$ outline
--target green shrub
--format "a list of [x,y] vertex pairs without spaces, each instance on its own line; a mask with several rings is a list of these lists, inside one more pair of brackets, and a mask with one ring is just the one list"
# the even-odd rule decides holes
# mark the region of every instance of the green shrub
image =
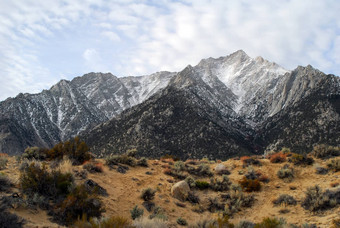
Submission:
[[136,166],[137,162],[137,160],[133,157],[128,156],[125,154],[121,155],[111,155],[105,159],[106,163],[107,166],[118,165],[118,163],[123,164],[125,164],[133,167]]
[[312,165],[314,163],[314,159],[310,157],[307,157],[307,155],[295,154],[294,154],[287,160],[290,162],[294,164],[295,165]]
[[231,182],[228,177],[229,176],[224,175],[223,174],[222,179],[215,178],[211,178],[210,181],[210,188],[215,191],[225,191],[229,190],[231,183]]
[[315,145],[311,153],[314,156],[318,158],[322,158],[322,159],[331,157],[340,156],[340,147],[335,147],[323,144],[319,145]]
[[281,179],[282,179],[286,182],[291,182],[294,178],[295,174],[294,176],[294,169],[289,167],[290,166],[287,165],[283,166],[279,171],[278,169],[277,176]]
[[187,176],[185,180],[188,184],[190,188],[195,188],[196,187],[196,183],[195,179],[191,176]]
[[209,188],[210,184],[207,182],[206,181],[196,180],[195,184],[197,188],[201,190]]
[[85,215],[88,220],[93,217],[100,217],[105,210],[103,208],[103,203],[97,195],[88,193],[84,185],[77,185],[72,191],[62,202],[56,205],[53,214],[53,220],[63,225],[70,225],[74,223],[77,219],[84,215]]
[[89,149],[85,142],[81,141],[79,137],[75,137],[75,138],[65,142],[61,142],[55,145],[52,149],[48,150],[47,154],[47,158],[51,160],[58,159],[58,160],[62,160],[64,156],[68,156],[73,162],[74,165],[79,165],[91,159],[91,154],[89,153]]
[[254,228],[255,224],[252,222],[244,220],[240,221],[235,227],[236,228]]
[[148,217],[151,219],[160,219],[164,221],[167,221],[168,219],[168,218],[164,209],[158,206],[154,208],[153,213]]
[[185,163],[182,161],[176,161],[174,164],[174,170],[178,172],[184,171],[186,170]]
[[206,177],[210,177],[214,175],[210,168],[211,167],[207,164],[204,163],[200,164],[197,168],[193,167],[187,167],[188,174],[189,173],[193,175]]
[[24,152],[21,156],[21,159],[29,159],[29,160],[33,159],[40,160],[45,160],[47,157],[48,151],[49,150],[45,148],[33,147],[27,147]]
[[254,196],[252,195],[246,195],[241,191],[233,191],[235,192],[231,192],[228,198],[227,198],[223,214],[230,216],[231,216],[241,210],[242,206],[243,207],[247,208],[252,206],[255,200]]
[[46,163],[41,165],[38,163],[32,162],[21,174],[19,179],[21,188],[23,192],[32,195],[38,193],[39,195],[56,198],[58,197],[67,195],[71,186],[72,186],[74,180],[72,174],[68,173],[63,173],[54,170],[50,173],[47,168]]
[[261,184],[259,180],[257,179],[251,180],[253,179],[249,179],[245,177],[243,177],[243,178],[239,183],[243,190],[247,192],[260,191],[261,189]]
[[216,197],[213,198],[209,197],[208,200],[209,201],[208,210],[213,213],[213,212],[218,211],[223,211],[225,206],[225,204],[219,202],[221,201]]
[[338,204],[340,204],[340,188],[339,188],[334,191],[326,190],[324,193],[322,190],[318,185],[313,186],[315,187],[309,187],[305,193],[305,197],[302,202],[302,207],[307,210],[314,212],[316,212],[329,209],[334,207]]
[[143,216],[144,212],[145,211],[141,208],[138,208],[137,204],[131,211],[130,209],[131,218],[134,220],[142,216]]
[[296,205],[297,203],[298,202],[294,199],[295,198],[287,194],[281,194],[277,199],[273,201],[273,204],[278,205],[280,205],[284,204],[285,206],[290,205]]
[[6,168],[8,161],[8,159],[4,157],[0,156],[0,170],[2,170]]
[[152,188],[146,188],[148,189],[144,189],[142,192],[141,197],[144,201],[149,201],[153,200],[155,196],[156,190],[150,189]]
[[187,226],[188,224],[186,220],[184,218],[180,217],[179,218],[178,217],[176,221],[177,223],[178,224],[182,226]]
[[338,159],[334,159],[328,162],[327,165],[329,169],[334,171],[335,172],[340,171],[340,158],[336,158]]

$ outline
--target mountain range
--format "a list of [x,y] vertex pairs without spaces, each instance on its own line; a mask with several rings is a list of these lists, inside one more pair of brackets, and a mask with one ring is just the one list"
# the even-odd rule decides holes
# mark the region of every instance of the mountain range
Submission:
[[50,147],[57,143],[78,135],[87,142],[94,154],[101,156],[112,153],[121,153],[130,148],[136,148],[140,156],[157,157],[168,154],[184,158],[200,158],[204,157],[225,159],[237,155],[256,154],[288,147],[299,153],[309,152],[314,145],[323,143],[340,146],[340,80],[337,76],[325,74],[309,65],[305,67],[300,66],[290,72],[277,64],[267,61],[261,57],[251,58],[244,51],[240,50],[225,57],[203,59],[195,66],[188,66],[180,72],[159,72],[149,75],[134,77],[117,77],[109,73],[90,73],[70,81],[64,80],[38,94],[20,94],[14,98],[9,98],[0,103],[0,152],[11,154],[21,154],[27,146]]

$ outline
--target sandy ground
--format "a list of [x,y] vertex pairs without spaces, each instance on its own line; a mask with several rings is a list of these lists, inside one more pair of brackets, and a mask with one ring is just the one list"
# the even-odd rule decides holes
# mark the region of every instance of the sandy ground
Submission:
[[[301,202],[304,197],[306,189],[317,184],[324,189],[331,189],[330,184],[337,181],[340,182],[340,172],[321,175],[316,174],[314,166],[302,167],[294,166],[296,173],[295,179],[290,183],[286,183],[276,176],[277,171],[285,164],[275,164],[271,163],[266,159],[261,159],[262,166],[254,166],[254,170],[259,170],[270,178],[270,182],[263,185],[261,191],[255,194],[256,201],[252,207],[243,209],[232,217],[230,221],[236,223],[242,220],[257,222],[261,221],[265,217],[281,217],[286,218],[287,222],[301,225],[305,223],[315,223],[319,227],[329,227],[333,219],[340,217],[340,208],[339,206],[332,210],[328,210],[321,214],[314,214],[301,208]],[[202,220],[216,218],[219,214],[210,212],[198,213],[192,211],[193,205],[188,202],[184,202],[185,207],[180,207],[176,205],[177,200],[171,196],[170,191],[173,184],[168,182],[174,178],[163,173],[164,168],[161,167],[166,163],[156,160],[148,161],[150,167],[134,167],[129,169],[126,174],[119,173],[104,166],[104,173],[89,174],[87,178],[93,180],[106,189],[109,195],[108,197],[102,197],[106,211],[104,216],[119,215],[130,219],[130,210],[136,205],[141,208],[143,201],[140,197],[142,190],[149,187],[157,190],[156,196],[153,202],[165,210],[170,223],[175,224],[178,217],[185,218],[189,224],[194,224]],[[49,221],[48,215],[42,210],[34,211],[20,208],[10,210],[28,221],[25,227],[61,227]],[[242,170],[246,172],[248,168],[243,168],[240,160],[227,160],[224,164],[231,169],[230,179],[233,183],[237,183],[243,176],[238,173]],[[272,202],[276,198],[281,194],[288,194],[293,196],[299,203],[295,206],[274,206]],[[9,158],[10,161],[6,169],[1,171],[10,177],[13,182],[18,184],[19,175],[18,166],[14,158]],[[198,191],[200,198],[203,199],[219,194],[210,190]],[[316,159],[316,163],[325,167],[325,161]],[[285,214],[280,214],[280,209],[287,209],[290,211]],[[218,164],[210,164],[212,169]],[[149,215],[150,213],[144,210],[144,215]],[[79,170],[83,168],[79,166],[74,168]],[[19,190],[13,187],[14,192]],[[295,186],[294,190],[290,189]]]

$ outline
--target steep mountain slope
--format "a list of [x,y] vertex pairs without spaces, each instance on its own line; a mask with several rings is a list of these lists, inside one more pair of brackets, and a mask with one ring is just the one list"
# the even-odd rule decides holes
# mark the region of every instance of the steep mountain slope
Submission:
[[143,155],[155,157],[160,154],[172,153],[185,158],[189,156],[200,157],[206,156],[227,158],[236,154],[257,153],[286,146],[302,150],[308,150],[316,143],[324,143],[339,145],[340,132],[339,125],[339,77],[327,75],[309,66],[299,67],[291,72],[260,57],[252,58],[241,50],[224,57],[203,59],[196,67],[189,66],[179,73],[160,72],[147,76],[118,78],[109,73],[90,73],[70,81],[62,80],[50,89],[38,94],[21,94],[14,98],[10,98],[0,103],[0,152],[19,154],[28,146],[38,146],[49,147],[58,142],[81,133],[88,142],[94,153],[109,153],[115,151],[122,152],[130,147],[137,147]]
[[[137,147],[140,156],[157,157],[167,154],[171,154],[183,158],[200,158],[206,156],[212,158],[217,157],[226,158],[234,155],[236,150],[240,154],[248,154],[253,153],[253,149],[248,137],[252,132],[243,121],[233,117],[233,111],[230,107],[226,106],[221,109],[222,103],[216,103],[217,99],[210,87],[204,83],[191,66],[188,66],[174,78],[171,81],[168,87],[141,104],[134,107],[122,113],[119,117],[98,126],[88,134],[84,132],[83,139],[91,146],[91,150],[97,154],[105,154],[116,152],[125,151],[132,147]],[[222,92],[229,92],[226,87]]]
[[[170,79],[175,74],[168,72],[160,72],[147,76],[122,78],[118,78],[112,74],[92,73],[76,78],[71,81],[62,80],[49,90],[45,90],[38,94],[20,94],[15,98],[10,98],[0,103],[0,151],[10,154],[20,154],[28,146],[33,146],[50,147],[60,141],[65,140],[99,124],[112,118],[120,113],[124,110],[143,101],[162,88],[166,86]],[[153,83],[146,83],[148,80]]]
[[301,153],[309,152],[315,144],[323,144],[340,145],[340,78],[333,75],[327,75],[309,66],[306,67],[299,67],[291,73],[286,75],[280,86],[280,90],[275,92],[274,96],[278,97],[275,101],[284,107],[277,114],[269,118],[258,127],[258,133],[256,137],[261,140],[257,142],[262,142],[265,149],[268,150],[279,149],[285,146]]

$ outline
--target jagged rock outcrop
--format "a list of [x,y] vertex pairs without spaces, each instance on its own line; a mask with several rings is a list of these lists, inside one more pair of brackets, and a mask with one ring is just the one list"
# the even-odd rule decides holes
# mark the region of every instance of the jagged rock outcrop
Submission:
[[21,94],[14,98],[10,98],[0,103],[0,152],[19,155],[28,146],[49,147],[58,142],[79,134],[87,141],[93,153],[100,155],[112,153],[122,153],[131,147],[139,149],[140,156],[157,157],[166,154],[172,154],[182,158],[195,157],[199,158],[207,156],[221,159],[244,154],[259,154],[266,150],[279,149],[284,146],[295,149],[299,152],[307,152],[314,145],[320,143],[340,145],[339,112],[339,77],[324,74],[310,66],[297,68],[291,72],[260,57],[252,58],[241,50],[225,57],[204,59],[196,66],[189,66],[179,73],[159,72],[148,76],[119,78],[109,73],[92,73],[76,78],[71,81],[62,80],[50,89],[38,94]]

